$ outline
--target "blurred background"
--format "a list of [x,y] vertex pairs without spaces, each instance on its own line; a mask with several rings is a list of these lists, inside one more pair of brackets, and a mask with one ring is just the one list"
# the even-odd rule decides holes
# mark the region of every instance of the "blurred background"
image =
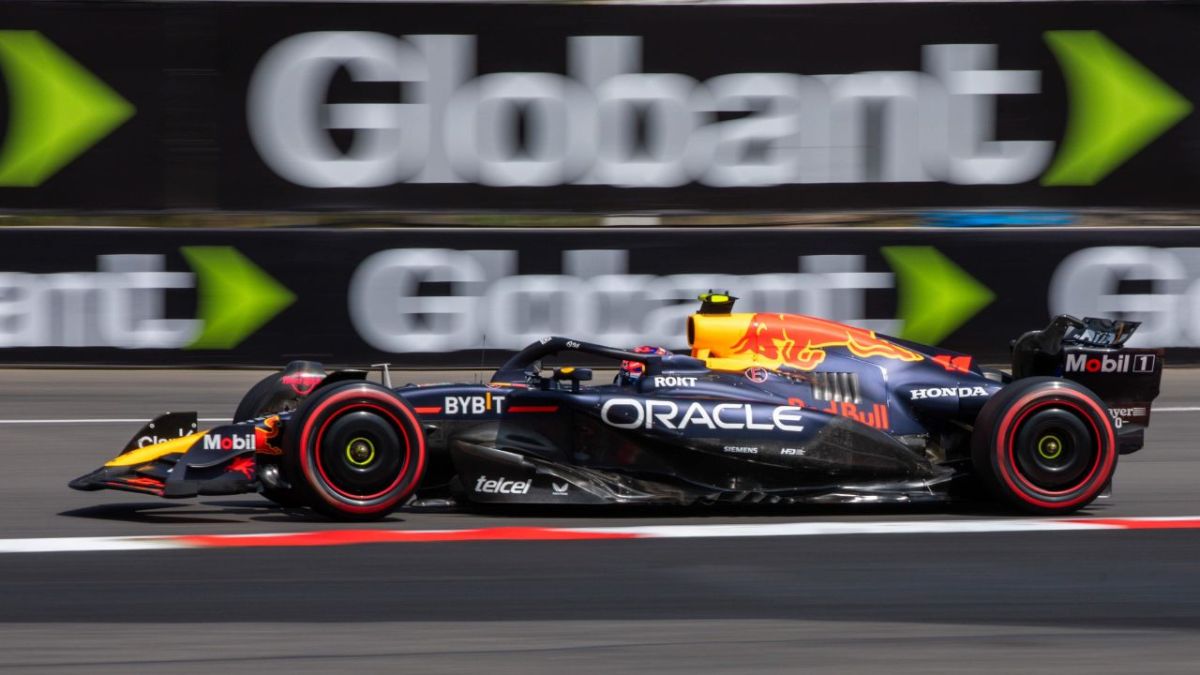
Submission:
[[[301,358],[335,366],[392,363],[399,382],[471,379],[508,355],[530,341],[557,334],[620,346],[687,347],[683,321],[705,289],[729,289],[741,310],[810,313],[1006,364],[1010,340],[1061,313],[1143,322],[1130,345],[1166,348],[1169,365],[1194,364],[1200,355],[1200,82],[1200,5],[1193,2],[437,2],[7,1],[0,3],[0,517],[0,539],[43,553],[0,553],[0,668],[29,672],[395,672],[901,672],[1197,672],[1200,607],[1196,433],[1200,383],[1195,370],[1168,370],[1145,451],[1121,459],[1113,494],[1089,510],[1131,529],[1051,532],[988,531],[1009,512],[884,509],[449,512],[407,510],[359,528],[430,530],[683,525],[853,523],[871,534],[642,541],[513,541],[121,552],[111,538],[263,533],[314,535],[343,527],[312,514],[280,511],[256,495],[169,502],[125,494],[68,492],[65,482],[112,454],[145,419],[164,410],[196,410],[204,423],[225,420],[264,370]],[[1171,530],[1137,531],[1143,517]]]
[[729,288],[746,309],[813,313],[1004,362],[1008,340],[1059,312],[1143,321],[1136,344],[1171,347],[1170,361],[1189,360],[1200,343],[1200,259],[1195,236],[1200,122],[1192,111],[1200,86],[1190,62],[1198,8],[1191,3],[521,4],[13,1],[0,6],[0,69],[5,85],[0,130],[0,364],[272,365],[300,357],[341,364],[388,360],[399,366],[476,367],[545,334],[578,335],[609,343],[684,346],[683,317],[706,288]]

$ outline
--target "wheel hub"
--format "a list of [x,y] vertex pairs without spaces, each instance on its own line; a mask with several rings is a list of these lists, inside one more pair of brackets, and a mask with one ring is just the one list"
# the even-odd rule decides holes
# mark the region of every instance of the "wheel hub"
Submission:
[[1061,439],[1051,433],[1043,436],[1038,440],[1037,447],[1038,454],[1045,459],[1051,460],[1055,459],[1061,455],[1063,445]]
[[1098,456],[1094,437],[1084,421],[1066,409],[1053,406],[1043,406],[1024,420],[1017,432],[1013,449],[1016,468],[1038,489],[1052,491],[1066,490],[1085,477]]
[[345,452],[347,461],[354,466],[361,467],[368,465],[374,460],[376,453],[375,446],[369,439],[361,437],[355,437],[347,443]]

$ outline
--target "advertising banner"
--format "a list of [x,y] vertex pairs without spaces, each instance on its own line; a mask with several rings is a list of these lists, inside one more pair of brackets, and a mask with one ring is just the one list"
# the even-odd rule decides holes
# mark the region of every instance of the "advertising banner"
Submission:
[[0,6],[0,68],[7,90],[7,129],[0,152],[0,209],[229,209],[243,211],[756,211],[999,206],[1195,208],[1200,177],[1200,120],[1194,112],[1200,86],[1191,58],[1200,32],[1200,6],[1193,3],[925,3],[771,6],[716,6],[262,2],[58,3],[13,1]]
[[399,367],[494,367],[508,354],[548,335],[558,335],[623,347],[650,345],[686,351],[685,317],[697,308],[696,296],[709,289],[724,289],[739,297],[738,311],[804,313],[841,321],[890,335],[970,353],[995,364],[1007,362],[1009,341],[1060,313],[1142,321],[1130,346],[1170,347],[1169,360],[1191,359],[1200,340],[1200,239],[1192,228],[1033,231],[708,229],[700,230],[371,230],[68,230],[0,228],[0,364],[277,365],[300,358],[345,365],[388,361]]

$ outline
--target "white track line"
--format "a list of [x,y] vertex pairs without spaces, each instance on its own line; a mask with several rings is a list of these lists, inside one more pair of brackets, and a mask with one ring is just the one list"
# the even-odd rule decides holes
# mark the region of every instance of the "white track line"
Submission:
[[[143,423],[150,421],[146,418],[77,418],[75,419],[0,419],[0,425],[78,424]],[[1179,407],[1153,407],[1151,413],[1169,413],[1200,412],[1200,406],[1183,406]],[[229,422],[231,418],[198,418],[199,422]]]
[[1027,518],[908,521],[848,521],[699,525],[662,525],[598,528],[564,528],[525,526],[451,530],[339,530],[211,535],[133,536],[0,539],[0,553],[53,553],[261,547],[316,547],[373,544],[409,544],[442,542],[604,540],[822,536],[845,535],[1023,533],[1034,532],[1159,530],[1164,529],[1200,529],[1200,516],[1173,517],[1046,519]]
[[159,550],[182,548],[177,542],[167,537],[154,538],[140,537],[70,537],[68,538],[37,538],[0,540],[0,553],[39,553]]

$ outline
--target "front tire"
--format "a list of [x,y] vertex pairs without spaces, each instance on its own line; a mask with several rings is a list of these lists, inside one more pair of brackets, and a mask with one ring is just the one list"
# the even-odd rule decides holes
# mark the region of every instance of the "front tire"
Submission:
[[389,389],[372,383],[354,382],[319,391],[303,403],[287,426],[284,441],[284,460],[288,476],[301,477],[313,509],[335,518],[353,520],[371,520],[384,517],[410,496],[419,484],[426,464],[425,434],[413,410]]
[[1059,515],[1071,513],[1089,504],[1101,494],[1114,473],[1118,454],[1115,430],[1104,403],[1089,390],[1074,382],[1045,377],[1019,380],[1000,391],[987,402],[977,418],[972,440],[972,459],[975,470],[992,492],[1021,511],[1046,515]]

